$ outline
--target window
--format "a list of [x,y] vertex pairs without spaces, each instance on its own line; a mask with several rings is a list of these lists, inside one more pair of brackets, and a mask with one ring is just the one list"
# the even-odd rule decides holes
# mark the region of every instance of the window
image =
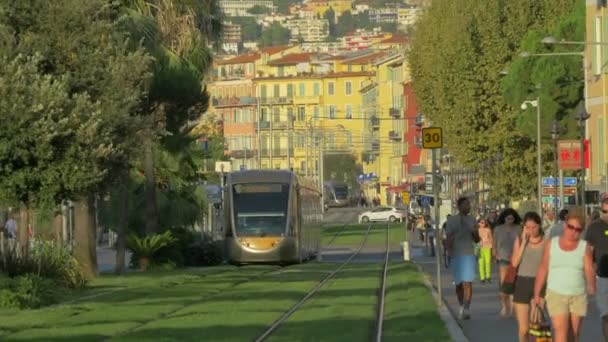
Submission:
[[297,133],[295,136],[295,147],[300,149],[305,147],[306,145],[306,135]]
[[348,72],[352,72],[352,65],[348,65]]
[[242,109],[235,109],[235,123],[241,123],[242,121]]
[[604,122],[602,118],[597,118],[598,133],[597,137],[598,141],[598,149],[599,149],[597,166],[598,166],[597,174],[600,175],[604,174],[604,169],[606,166],[604,159],[604,150],[606,142],[605,143],[604,132]]
[[352,95],[352,82],[350,81],[346,81],[345,84],[345,95]]
[[336,106],[334,105],[330,105],[329,107],[328,105],[329,118],[331,119],[335,119],[336,117]]
[[303,106],[299,107],[298,106],[298,110],[297,119],[299,121],[304,121],[306,120],[305,115],[305,107]]
[[273,122],[280,122],[280,108],[276,108],[275,106],[273,114]]
[[287,87],[287,97],[291,97],[290,98],[294,96],[294,88],[293,84],[288,84]]
[[247,67],[248,65],[247,71],[248,69],[248,74],[250,75],[254,74],[254,64],[252,63],[248,63],[248,64]]
[[294,113],[294,109],[292,107],[288,107],[287,112],[287,121],[290,122],[291,122],[295,120]]
[[305,96],[305,85],[304,83],[300,83],[299,86],[299,91],[298,96],[303,97]]
[[316,96],[320,96],[320,87],[319,83],[314,83],[314,88],[313,90],[314,94],[312,95]]
[[334,95],[335,93],[335,83],[333,82],[329,82],[328,85],[328,95]]
[[261,108],[260,113],[260,121],[265,122],[269,121],[268,118],[268,113],[266,108]]
[[260,97],[264,99],[267,98],[267,86],[265,85],[261,85],[260,90]]
[[314,106],[313,110],[313,114],[314,118],[318,119],[320,115],[320,111],[318,106]]
[[346,105],[345,108],[345,118],[348,119],[352,119],[352,105]]
[[274,90],[273,93],[274,97],[280,97],[280,86],[279,84],[275,84],[274,86]]
[[279,66],[278,71],[278,76],[280,77],[284,77],[285,73],[284,70],[284,66]]

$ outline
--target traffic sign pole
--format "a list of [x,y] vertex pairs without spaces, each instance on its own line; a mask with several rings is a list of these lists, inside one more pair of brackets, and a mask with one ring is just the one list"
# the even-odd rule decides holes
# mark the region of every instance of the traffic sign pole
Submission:
[[434,245],[435,249],[437,281],[438,299],[439,302],[438,305],[442,305],[442,293],[441,270],[441,260],[442,250],[440,240],[441,242],[442,233],[440,227],[439,197],[440,187],[438,174],[437,161],[437,157],[438,149],[434,148],[432,151],[432,162],[433,180],[433,184],[435,227],[435,238]]

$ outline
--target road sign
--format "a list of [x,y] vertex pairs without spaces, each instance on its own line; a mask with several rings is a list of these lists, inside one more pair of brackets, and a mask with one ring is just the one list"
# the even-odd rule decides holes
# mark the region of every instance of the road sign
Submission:
[[442,128],[438,127],[429,127],[422,129],[422,136],[423,148],[428,149],[442,148],[443,146],[442,132]]
[[584,141],[584,156],[581,156],[581,141],[577,140],[560,140],[557,147],[558,149],[558,165],[560,169],[567,170],[581,170],[581,158],[584,158],[585,162],[585,168],[589,168],[589,145],[588,141]]
[[216,161],[215,166],[215,172],[224,173],[231,172],[231,166],[232,166],[231,162],[223,161]]
[[[556,188],[554,187],[543,187],[542,192],[543,196],[554,196],[556,193]],[[564,196],[571,196],[576,194],[576,188],[574,187],[564,187],[563,192]],[[559,196],[559,190],[557,193],[558,193]]]
[[432,173],[428,172],[426,173],[425,174],[425,191],[428,192],[433,192],[433,177]]
[[[558,186],[559,182],[559,178],[547,177],[543,177],[542,179],[542,183],[543,187],[553,187]],[[576,187],[577,183],[577,178],[575,177],[564,177],[563,182],[563,186],[566,187]]]
[[403,204],[407,204],[406,205],[410,203],[410,196],[409,192],[402,192],[402,200]]

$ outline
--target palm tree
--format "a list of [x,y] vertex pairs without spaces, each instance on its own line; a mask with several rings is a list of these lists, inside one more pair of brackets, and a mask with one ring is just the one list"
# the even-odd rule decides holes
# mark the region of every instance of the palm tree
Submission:
[[145,176],[146,220],[146,232],[153,233],[158,231],[159,219],[157,203],[155,165],[154,155],[159,143],[164,143],[168,135],[185,133],[192,128],[192,124],[208,106],[209,99],[202,82],[212,63],[212,52],[208,46],[217,43],[222,33],[222,13],[218,0],[122,0],[124,13],[119,22],[130,35],[133,42],[141,42],[156,61],[153,71],[154,75],[147,100],[141,112],[148,116],[144,145],[143,167]]

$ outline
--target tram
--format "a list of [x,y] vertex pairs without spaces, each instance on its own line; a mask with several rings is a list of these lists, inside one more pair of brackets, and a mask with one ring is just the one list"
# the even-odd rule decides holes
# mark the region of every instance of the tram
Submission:
[[336,181],[327,181],[329,182],[324,182],[323,189],[324,202],[325,210],[331,207],[344,207],[350,205],[349,191],[347,183]]
[[320,251],[320,240],[322,215],[321,192],[312,181],[298,176],[290,171],[278,170],[251,170],[230,173],[227,177],[224,197],[225,219],[224,227],[226,248],[228,261],[234,264],[263,263],[274,263],[283,264],[300,263],[316,256]]

